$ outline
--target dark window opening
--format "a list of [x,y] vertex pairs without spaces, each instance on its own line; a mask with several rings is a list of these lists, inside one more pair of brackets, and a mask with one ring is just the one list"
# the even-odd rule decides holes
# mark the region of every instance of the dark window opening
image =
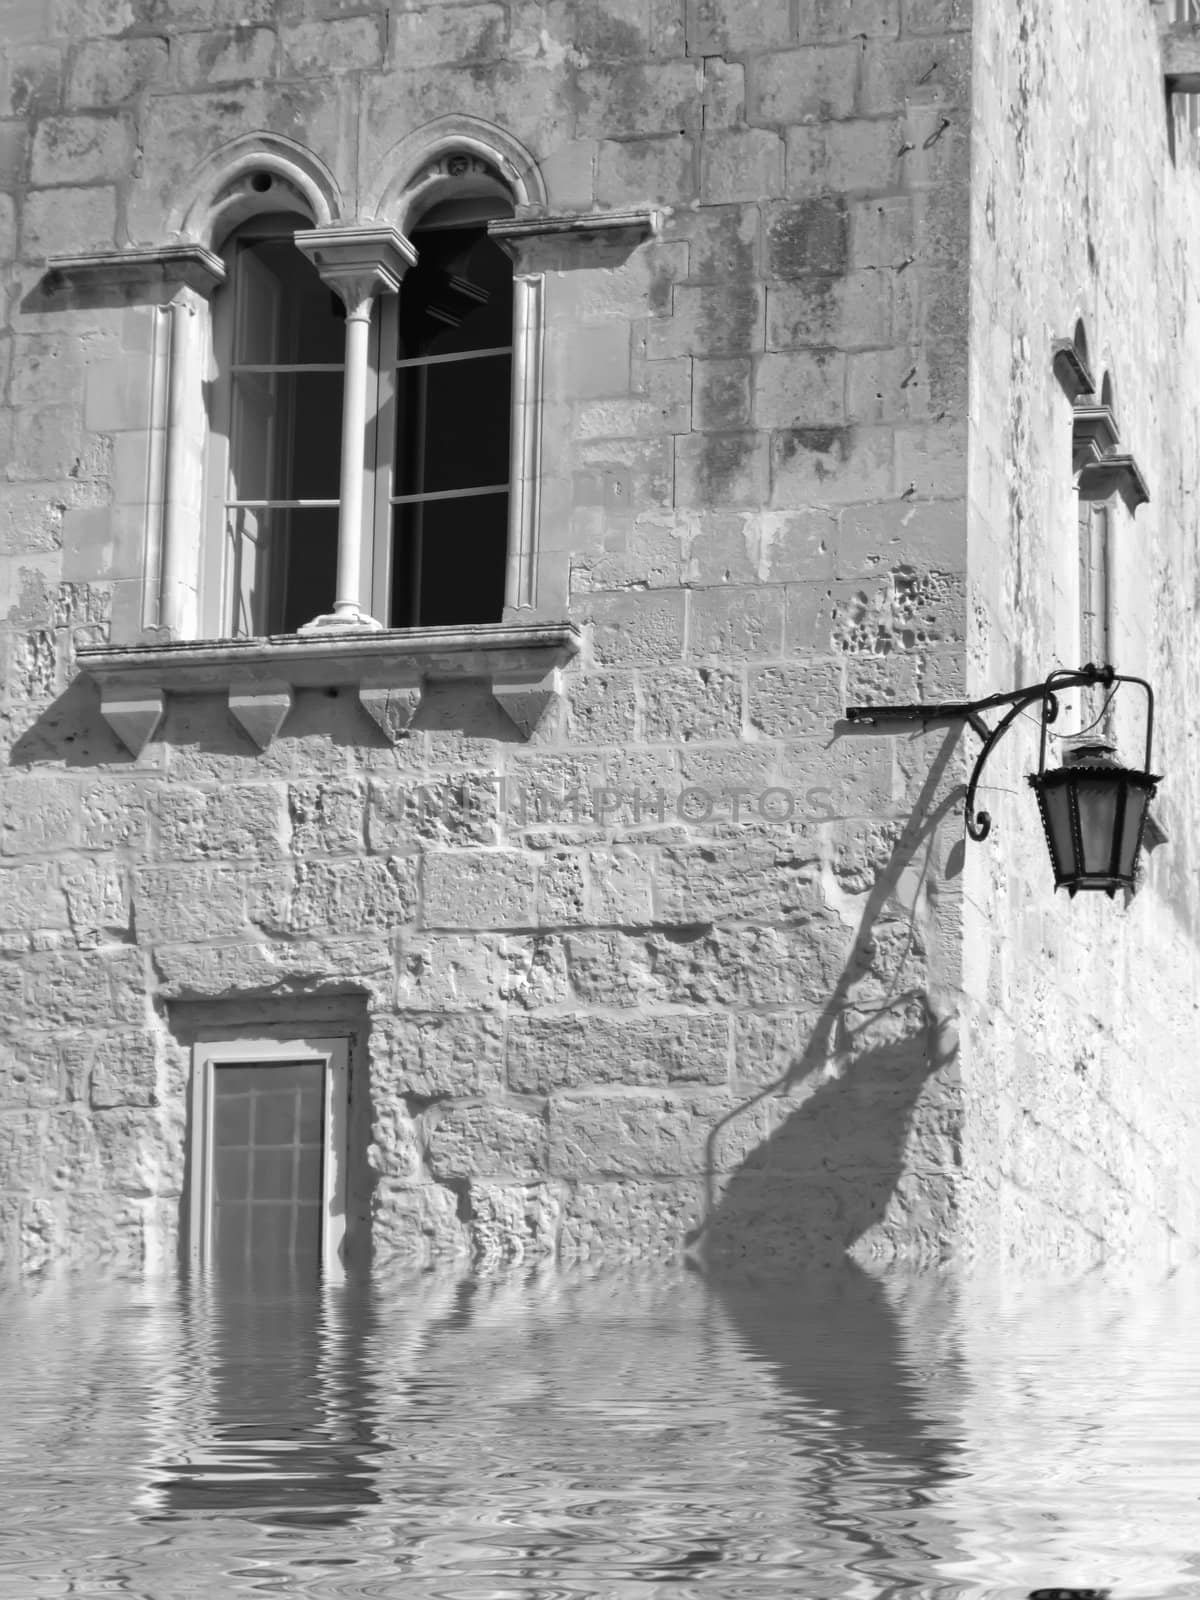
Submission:
[[396,380],[391,619],[392,626],[474,624],[500,621],[503,609],[508,519],[513,303],[511,262],[487,236],[485,224],[419,229],[412,236],[419,260],[401,286]]

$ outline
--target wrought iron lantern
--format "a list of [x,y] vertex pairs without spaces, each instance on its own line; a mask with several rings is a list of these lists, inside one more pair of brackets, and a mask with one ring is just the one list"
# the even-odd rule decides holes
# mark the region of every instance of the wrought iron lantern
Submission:
[[[992,827],[989,813],[975,810],[976,791],[988,756],[1019,715],[1036,702],[1041,702],[1039,768],[1028,780],[1036,794],[1058,889],[1065,888],[1072,897],[1080,890],[1102,890],[1112,898],[1118,889],[1134,887],[1151,801],[1162,778],[1150,771],[1155,699],[1147,681],[1115,673],[1112,667],[1087,665],[1079,669],[1054,671],[1043,683],[975,701],[922,705],[848,707],[847,720],[858,724],[896,720],[929,722],[966,720],[983,741],[965,793],[965,830],[974,841],[986,839]],[[1076,743],[1058,768],[1046,769],[1048,726],[1058,717],[1058,692],[1077,687],[1109,687],[1129,682],[1144,689],[1147,701],[1145,759],[1141,770],[1120,764],[1113,747],[1100,739]],[[1007,707],[997,724],[989,727],[981,713]]]

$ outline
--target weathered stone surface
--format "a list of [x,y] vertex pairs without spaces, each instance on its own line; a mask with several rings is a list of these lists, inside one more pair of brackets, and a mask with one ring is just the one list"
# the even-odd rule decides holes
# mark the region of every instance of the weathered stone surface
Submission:
[[441,1113],[428,1136],[428,1157],[431,1173],[440,1180],[506,1177],[533,1183],[547,1172],[546,1151],[547,1131],[544,1117],[501,1104],[464,1105]]
[[398,1095],[430,1099],[447,1096],[477,1096],[493,1094],[504,1087],[504,1023],[495,1012],[405,1013],[377,1018],[372,1030],[372,1095],[376,1099]]
[[728,1024],[725,1018],[695,1018],[667,1013],[622,1017],[580,1015],[515,1018],[509,1024],[506,1049],[508,1087],[521,1094],[544,1094],[605,1084],[645,1087],[678,1083],[724,1084],[728,1075]]

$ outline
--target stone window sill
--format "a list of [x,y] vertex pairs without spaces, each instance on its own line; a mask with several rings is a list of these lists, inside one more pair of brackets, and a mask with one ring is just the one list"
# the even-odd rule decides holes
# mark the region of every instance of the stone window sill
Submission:
[[419,628],[242,639],[80,648],[77,661],[99,686],[103,717],[136,758],[163,720],[166,695],[226,692],[232,716],[261,750],[266,748],[282,726],[298,688],[353,686],[363,707],[392,743],[405,735],[419,706],[424,683],[468,678],[488,680],[493,695],[524,739],[529,737],[560,692],[560,671],[579,650],[581,633],[571,622]]

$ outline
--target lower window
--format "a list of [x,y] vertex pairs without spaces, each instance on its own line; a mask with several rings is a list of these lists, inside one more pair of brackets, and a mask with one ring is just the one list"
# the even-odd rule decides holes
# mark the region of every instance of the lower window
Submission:
[[344,1166],[347,1051],[346,1039],[246,1038],[200,1043],[194,1047],[192,1127],[191,1244],[194,1264],[225,1277],[256,1284],[312,1278],[339,1266],[345,1221]]

